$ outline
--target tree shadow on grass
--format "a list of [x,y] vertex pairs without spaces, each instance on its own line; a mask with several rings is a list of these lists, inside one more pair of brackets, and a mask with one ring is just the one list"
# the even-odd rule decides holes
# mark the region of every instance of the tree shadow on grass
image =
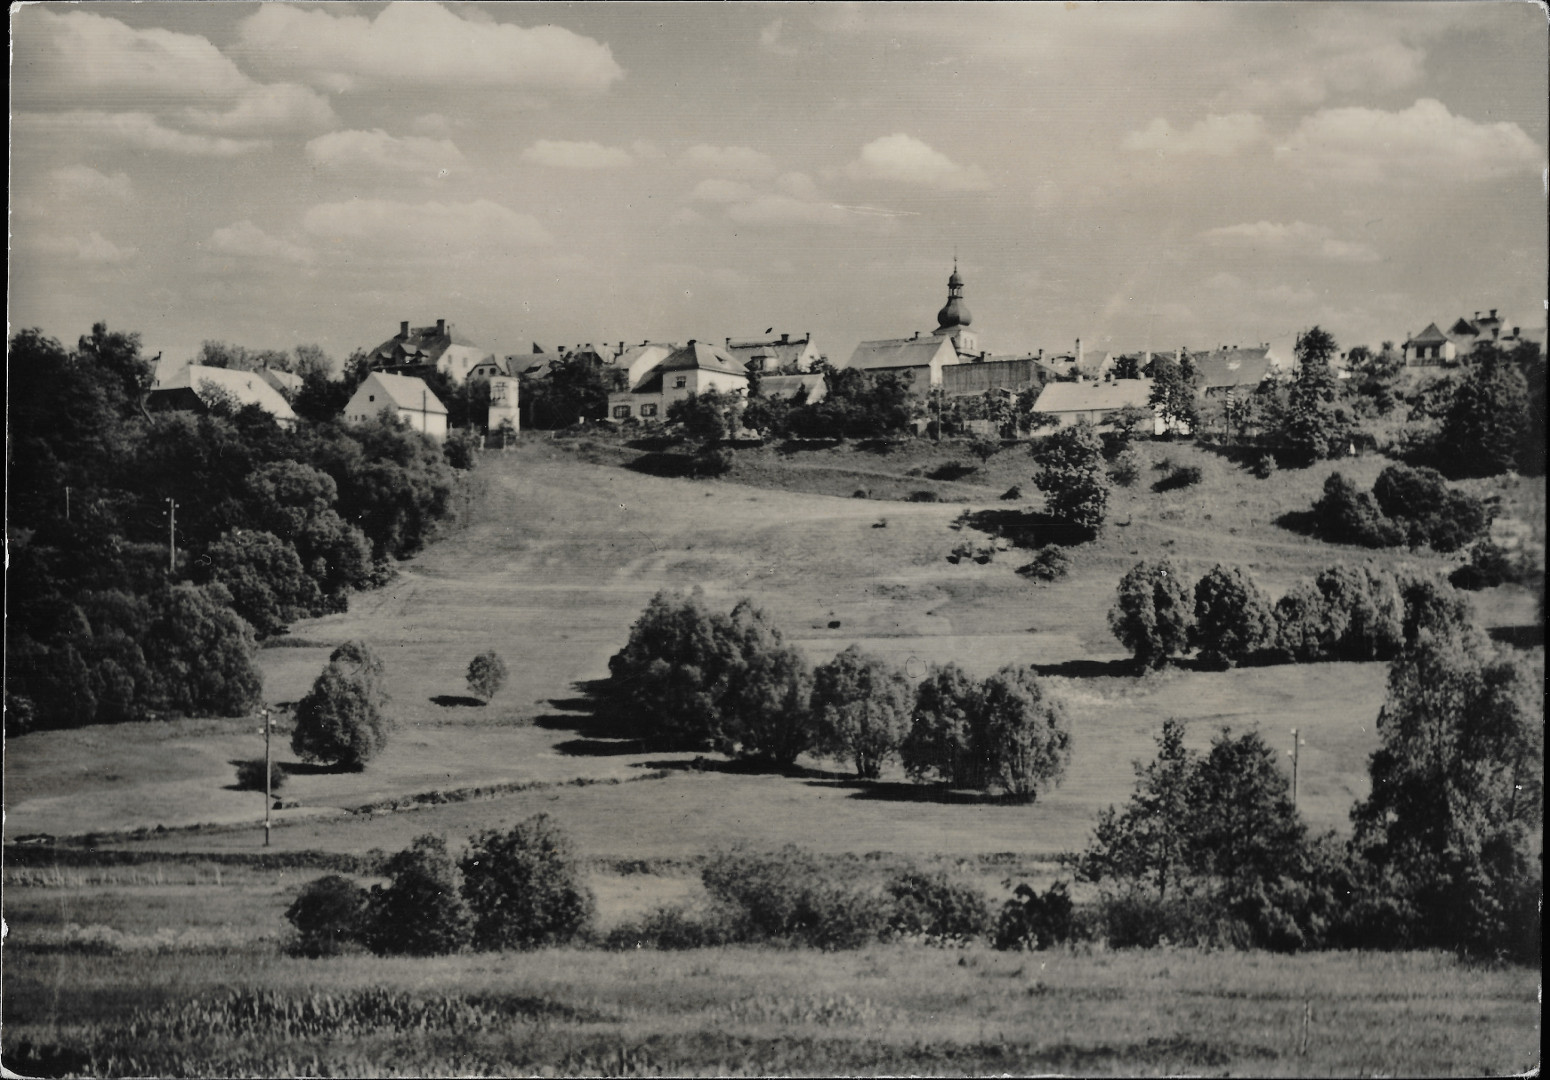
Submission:
[[472,696],[440,694],[432,696],[429,700],[434,704],[443,707],[483,707],[487,703],[483,700]]
[[[642,743],[638,731],[617,708],[609,691],[610,683],[607,679],[575,681],[571,687],[579,696],[549,699],[547,704],[557,711],[533,717],[533,724],[546,730],[574,732],[579,738],[559,745],[561,752],[582,756],[601,756],[605,745],[620,742]],[[642,752],[620,750],[616,753]]]
[[649,740],[637,738],[608,739],[604,738],[576,738],[562,741],[553,745],[553,749],[560,753],[568,756],[589,757],[605,757],[643,754],[655,749]]
[[1077,659],[1056,663],[1030,665],[1038,675],[1072,678],[1139,677],[1146,669],[1131,658],[1104,660]]
[[662,478],[688,478],[693,476],[696,465],[695,458],[691,454],[663,452],[648,452],[627,463],[625,467],[633,471]]
[[978,471],[977,466],[954,461],[941,465],[925,474],[927,479],[939,481],[955,481]]
[[815,451],[832,449],[840,445],[842,440],[836,439],[799,439],[794,438],[783,441],[777,448],[777,452],[783,455],[789,455],[806,451]]
[[1032,549],[1047,545],[1074,546],[1091,540],[1093,535],[1091,530],[1043,513],[1025,510],[992,508],[973,512],[963,519],[968,526],[991,535],[1006,537],[1015,547]]
[[1544,626],[1540,624],[1514,626],[1500,626],[1488,628],[1488,634],[1496,642],[1521,649],[1529,649],[1544,646]]
[[1273,523],[1278,527],[1297,534],[1315,539],[1319,539],[1317,524],[1317,515],[1309,508],[1308,510],[1288,511],[1275,518]]
[[847,798],[865,801],[929,803],[945,805],[993,805],[1026,806],[1028,803],[982,792],[946,788],[938,784],[921,784],[904,781],[866,781],[850,775],[839,779],[809,781],[806,786],[849,791]]
[[761,759],[732,759],[708,758],[702,755],[691,758],[662,759],[637,763],[640,768],[689,772],[704,772],[731,775],[756,775],[779,776],[813,782],[842,780],[852,774],[794,764],[785,766]]

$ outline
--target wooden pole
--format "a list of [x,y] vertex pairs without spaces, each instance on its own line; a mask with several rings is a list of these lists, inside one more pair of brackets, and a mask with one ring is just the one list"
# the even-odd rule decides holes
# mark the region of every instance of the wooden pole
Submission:
[[264,847],[270,846],[272,798],[271,777],[272,760],[271,753],[271,732],[270,709],[266,706],[263,710],[265,738],[265,792]]
[[1292,802],[1295,810],[1298,798],[1299,754],[1300,743],[1299,730],[1294,728],[1292,732],[1294,746],[1292,750],[1293,762],[1292,789]]
[[176,504],[174,499],[168,498],[169,508],[169,575],[175,575],[175,514]]

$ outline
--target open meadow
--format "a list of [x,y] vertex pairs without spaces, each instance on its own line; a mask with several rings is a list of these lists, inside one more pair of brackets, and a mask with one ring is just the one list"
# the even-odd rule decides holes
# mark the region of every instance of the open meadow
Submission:
[[[1143,443],[1144,479],[1115,493],[1103,537],[1073,549],[1070,576],[1042,585],[1016,573],[1030,553],[1011,547],[984,564],[947,558],[966,534],[984,542],[961,515],[1039,505],[1026,446],[1010,446],[981,464],[961,444],[742,450],[726,480],[673,480],[628,467],[641,454],[616,440],[530,438],[481,458],[482,493],[468,520],[342,614],[301,622],[259,655],[286,779],[269,849],[262,848],[263,795],[236,788],[234,763],[264,755],[261,719],[200,719],[39,732],[9,739],[6,752],[5,1055],[42,1073],[483,1072],[1008,1072],[1454,1075],[1521,1071],[1538,1060],[1537,970],[1470,966],[1436,955],[1055,952],[1033,956],[884,945],[850,954],[732,948],[677,954],[561,950],[406,962],[359,956],[313,962],[282,956],[286,907],[306,880],[432,831],[458,845],[471,833],[546,812],[573,837],[598,897],[601,929],[701,894],[697,865],[711,851],[797,844],[863,876],[906,862],[945,868],[980,885],[997,904],[1016,881],[1052,882],[1104,807],[1125,800],[1164,720],[1179,718],[1198,748],[1225,724],[1290,749],[1292,727],[1302,734],[1297,805],[1314,829],[1347,832],[1350,806],[1365,795],[1386,664],[1306,664],[1209,671],[1186,665],[1136,677],[1105,619],[1119,578],[1138,558],[1170,557],[1192,580],[1219,562],[1244,567],[1273,595],[1339,561],[1449,569],[1456,557],[1335,547],[1277,526],[1280,515],[1307,509],[1334,468],[1369,487],[1385,461],[1361,457],[1261,479],[1194,444]],[[806,757],[787,774],[751,772],[716,755],[653,752],[598,726],[590,692],[653,593],[698,588],[721,610],[750,595],[816,663],[855,642],[919,676],[950,659],[983,676],[1006,664],[1036,664],[1071,716],[1074,755],[1063,785],[1019,806],[911,785],[899,769],[860,783],[845,763]],[[304,766],[289,749],[289,714],[337,644],[358,637],[383,656],[396,733],[361,773]],[[467,1028],[355,1025],[342,1040],[260,1007],[243,1040],[210,1043],[200,1010],[233,988],[301,1003],[311,993],[347,1013],[368,992],[454,999]],[[1497,535],[1543,549],[1544,480],[1510,478],[1468,485],[1503,502]],[[1530,591],[1507,585],[1475,596],[1481,623],[1519,637],[1536,616]],[[488,705],[468,696],[464,669],[486,648],[506,658],[511,679]],[[1156,493],[1152,465],[1165,458],[1203,468],[1199,486]],[[140,1050],[109,1060],[127,1023]]]

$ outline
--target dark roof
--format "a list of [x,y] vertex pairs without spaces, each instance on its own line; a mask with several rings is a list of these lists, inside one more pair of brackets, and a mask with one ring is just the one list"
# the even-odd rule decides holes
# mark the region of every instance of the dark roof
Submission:
[[803,374],[765,376],[759,380],[759,395],[771,399],[787,399],[797,403],[811,403],[822,399],[826,394],[827,388],[824,375],[820,373],[807,373]]
[[690,343],[673,351],[657,368],[663,371],[697,369],[746,376],[748,371],[741,362],[730,355],[721,347],[696,341]]
[[1436,323],[1432,322],[1419,334],[1412,338],[1405,344],[1439,344],[1448,340],[1447,336],[1438,328]]
[[395,335],[372,350],[370,356],[373,363],[397,364],[433,364],[450,346],[457,345],[476,349],[481,347],[457,333],[451,325],[444,323],[440,331],[436,326],[410,327],[407,336]]
[[811,341],[810,335],[799,339],[730,341],[725,350],[733,357],[746,365],[756,359],[763,359],[764,370],[773,370],[777,368],[798,363]]
[[1268,348],[1233,348],[1189,355],[1196,369],[1198,385],[1205,391],[1242,386],[1256,387],[1274,372],[1275,366]]
[[933,335],[913,338],[861,341],[844,367],[866,370],[924,367],[944,348],[956,359],[956,350],[951,340],[945,337]]

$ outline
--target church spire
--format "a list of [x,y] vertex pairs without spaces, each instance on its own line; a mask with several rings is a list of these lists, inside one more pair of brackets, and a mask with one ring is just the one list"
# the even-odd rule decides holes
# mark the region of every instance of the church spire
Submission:
[[972,321],[971,313],[963,300],[963,279],[959,272],[955,255],[953,271],[948,280],[948,297],[946,305],[939,311],[937,334],[948,334],[960,327],[968,327]]

